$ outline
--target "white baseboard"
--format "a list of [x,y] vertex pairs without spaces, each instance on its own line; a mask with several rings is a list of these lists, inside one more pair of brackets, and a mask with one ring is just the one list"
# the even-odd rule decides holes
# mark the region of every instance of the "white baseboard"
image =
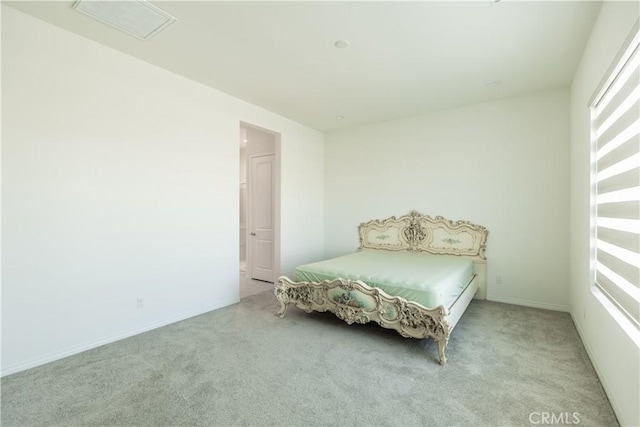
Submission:
[[515,299],[500,297],[487,297],[487,300],[491,301],[524,306],[549,310],[565,312],[570,312],[569,306],[560,305],[537,302],[525,300]]
[[26,362],[11,366],[3,370],[0,375],[2,377],[42,365],[111,343],[164,326],[206,313],[223,307],[208,305],[192,311],[141,327],[132,331],[128,331],[87,344],[69,348],[65,350]]

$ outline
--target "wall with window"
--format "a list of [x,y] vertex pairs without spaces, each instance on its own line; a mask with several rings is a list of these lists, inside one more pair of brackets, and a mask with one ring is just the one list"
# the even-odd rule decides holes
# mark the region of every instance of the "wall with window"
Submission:
[[571,197],[570,201],[571,235],[571,313],[578,330],[619,420],[624,425],[640,425],[640,412],[638,404],[640,400],[640,337],[637,329],[626,327],[617,320],[612,307],[594,293],[591,260],[592,251],[590,221],[591,207],[590,203],[591,189],[591,128],[589,102],[625,41],[640,13],[637,2],[605,2],[593,30],[571,88]]

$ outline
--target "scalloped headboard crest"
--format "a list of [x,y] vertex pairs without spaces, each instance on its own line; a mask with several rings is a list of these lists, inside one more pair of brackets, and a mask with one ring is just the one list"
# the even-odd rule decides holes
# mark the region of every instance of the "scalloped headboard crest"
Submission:
[[482,260],[486,259],[484,254],[488,232],[485,227],[465,221],[452,221],[439,216],[433,218],[427,215],[423,215],[416,211],[412,211],[407,215],[397,218],[393,216],[384,220],[373,220],[362,224],[358,227],[360,239],[360,249],[378,249],[396,251],[402,250],[427,252],[435,254],[460,255],[475,257]]

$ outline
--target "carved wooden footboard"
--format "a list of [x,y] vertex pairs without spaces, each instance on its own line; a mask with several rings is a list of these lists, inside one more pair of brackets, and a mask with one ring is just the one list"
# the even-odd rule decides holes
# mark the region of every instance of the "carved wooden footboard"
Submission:
[[275,294],[281,306],[278,316],[283,317],[289,304],[293,304],[299,308],[308,312],[317,311],[323,312],[330,311],[349,324],[358,323],[362,324],[374,321],[384,327],[395,330],[405,337],[420,338],[432,337],[438,346],[440,364],[444,365],[446,361],[445,351],[451,328],[446,319],[449,310],[443,306],[431,309],[399,297],[393,297],[378,288],[373,288],[360,281],[345,280],[340,278],[321,282],[294,282],[286,277],[279,277],[275,289]]
[[484,227],[465,221],[451,221],[441,217],[433,218],[414,211],[399,218],[393,217],[383,220],[373,220],[359,225],[360,250],[427,252],[438,255],[452,255],[470,258],[473,263],[474,276],[451,306],[427,307],[401,297],[389,295],[380,289],[368,285],[362,281],[337,278],[320,282],[295,282],[286,277],[280,277],[275,286],[275,294],[281,306],[278,316],[283,317],[290,303],[308,312],[317,311],[330,311],[349,324],[374,321],[384,327],[395,330],[405,337],[422,338],[432,337],[438,346],[440,364],[446,364],[445,351],[451,331],[460,318],[473,297],[486,298],[486,259],[484,254],[488,232]]

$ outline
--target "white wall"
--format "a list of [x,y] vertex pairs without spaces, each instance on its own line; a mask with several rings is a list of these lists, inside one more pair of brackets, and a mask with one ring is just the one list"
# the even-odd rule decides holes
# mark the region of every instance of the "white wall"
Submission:
[[[440,215],[455,220],[468,220],[485,226],[489,231],[487,252],[488,262],[488,299],[568,311],[569,299],[568,276],[568,225],[569,99],[567,90],[554,90],[515,98],[370,125],[326,135],[325,160],[325,235],[327,256],[350,252],[358,247],[357,225],[365,220],[405,214],[414,209],[431,216]],[[496,284],[496,275],[502,276],[502,284]]]
[[[247,179],[247,164],[246,153],[247,149],[245,145],[244,147],[240,148],[240,169],[239,173],[240,187],[240,212],[239,219],[240,223],[239,246],[240,253],[239,258],[241,262],[246,262],[247,250],[247,232],[246,234],[247,226],[247,185],[246,183]],[[246,265],[243,266],[246,272]],[[241,136],[243,132],[241,128]]]
[[621,424],[632,426],[640,425],[640,352],[636,330],[636,341],[622,329],[591,291],[590,254],[590,125],[588,103],[608,68],[624,42],[640,12],[640,8],[636,2],[605,2],[593,30],[571,88],[571,240],[570,276],[571,290],[571,313],[593,363]]
[[[323,253],[323,134],[299,124],[43,22],[2,5],[2,205],[2,375],[15,372],[157,326],[238,302],[238,225],[239,127],[241,121],[281,133],[282,270],[290,269],[293,263],[320,258]],[[309,191],[321,196],[306,200]],[[143,308],[135,308],[140,297]]]

